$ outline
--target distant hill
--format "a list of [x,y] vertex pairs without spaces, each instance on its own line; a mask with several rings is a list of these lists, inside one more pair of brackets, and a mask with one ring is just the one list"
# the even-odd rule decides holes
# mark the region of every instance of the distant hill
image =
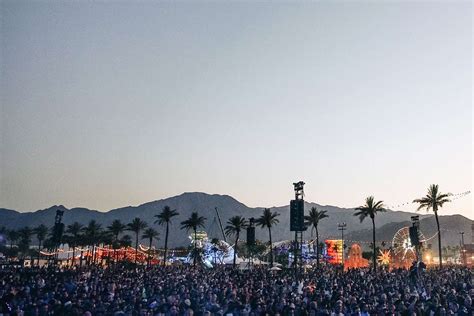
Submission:
[[[471,242],[471,220],[461,215],[451,215],[447,216],[440,216],[440,222],[442,241],[442,246],[455,246],[460,244],[460,237],[459,232],[464,231],[465,233],[465,242],[466,244]],[[438,241],[436,227],[436,223],[434,215],[424,216],[420,221],[420,229],[426,239],[427,239],[426,244],[431,245],[433,249],[437,249]],[[404,221],[402,222],[393,222],[382,225],[378,225],[376,232],[376,239],[379,241],[391,242],[394,235],[400,229],[407,226],[411,226],[411,221]],[[353,231],[346,235],[348,240],[366,241],[371,242],[372,241],[371,230],[365,230]]]
[[[154,225],[163,234],[163,229],[153,224],[155,215],[159,213],[166,204],[181,214],[174,219],[170,235],[170,246],[185,246],[190,242],[186,233],[179,229],[179,223],[187,218],[194,211],[207,218],[206,230],[210,236],[222,238],[216,218],[215,208],[217,207],[224,227],[229,218],[236,215],[240,215],[247,218],[260,216],[263,208],[250,208],[232,197],[227,195],[210,194],[194,192],[146,203],[138,206],[129,206],[112,210],[105,212],[101,212],[84,208],[76,208],[68,209],[61,205],[38,211],[21,213],[13,210],[0,209],[1,226],[9,228],[33,227],[42,224],[53,226],[56,209],[64,210],[63,222],[67,225],[76,221],[85,224],[93,219],[105,226],[109,225],[114,219],[118,219],[125,223],[129,222],[135,217],[139,217],[144,220],[150,225]],[[314,203],[305,203],[306,214],[312,206],[328,211],[329,218],[321,222],[320,231],[321,238],[338,237],[337,224],[341,222],[347,223],[347,238],[354,240],[371,240],[370,221],[360,224],[358,218],[353,216],[355,209],[330,206],[324,206]],[[389,211],[376,216],[377,233],[379,240],[390,240],[398,228],[409,225],[410,218],[414,213],[395,211]],[[460,215],[441,216],[441,226],[449,231],[443,232],[443,238],[448,244],[455,245],[459,243],[458,231],[462,230],[466,232],[465,239],[470,242],[470,220]],[[273,230],[273,241],[291,239],[294,235],[289,230],[289,206],[272,207],[271,209],[281,214],[278,218],[280,222]],[[427,236],[431,236],[435,227],[433,216],[420,213],[421,221],[421,227]],[[256,237],[261,240],[267,240],[267,230],[257,229]],[[304,236],[310,236],[311,232],[307,231]]]

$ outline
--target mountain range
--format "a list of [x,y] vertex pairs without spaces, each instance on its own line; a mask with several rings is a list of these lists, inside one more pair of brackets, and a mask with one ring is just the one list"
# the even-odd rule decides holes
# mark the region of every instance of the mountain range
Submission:
[[[209,194],[197,192],[192,192],[135,206],[129,206],[102,212],[85,208],[67,208],[62,205],[56,205],[49,208],[32,212],[19,212],[12,210],[0,208],[0,225],[12,229],[20,228],[25,226],[34,227],[40,224],[52,226],[57,209],[64,210],[63,222],[67,225],[76,221],[85,225],[91,220],[95,220],[105,226],[109,225],[113,220],[118,219],[125,223],[130,222],[133,218],[138,217],[157,228],[162,235],[159,245],[163,243],[164,229],[153,224],[155,215],[161,212],[165,204],[176,210],[181,214],[174,218],[171,226],[169,243],[171,247],[184,246],[189,244],[188,234],[180,229],[180,223],[188,217],[194,211],[207,218],[205,229],[211,237],[222,238],[215,210],[217,208],[224,228],[229,217],[240,215],[248,218],[261,216],[263,207],[252,208],[247,206],[228,195]],[[366,242],[371,240],[371,224],[369,219],[360,224],[358,217],[353,216],[355,210],[351,208],[342,208],[334,206],[305,202],[305,214],[313,206],[327,211],[329,218],[323,220],[319,226],[320,238],[340,238],[340,233],[337,228],[337,224],[343,222],[347,223],[346,240]],[[410,219],[415,213],[389,210],[376,216],[377,240],[390,242],[398,229],[410,225]],[[471,220],[461,215],[440,216],[444,245],[459,245],[459,232],[464,230],[466,243],[471,242]],[[280,213],[279,222],[272,230],[273,241],[279,241],[294,238],[294,234],[289,229],[289,205],[277,207],[271,207],[272,211]],[[420,216],[420,228],[428,239],[436,234],[436,226],[433,215],[424,212],[415,214]],[[263,241],[268,240],[267,229],[256,229],[256,238]],[[428,241],[436,248],[437,238],[433,238]],[[304,236],[310,238],[312,232],[308,230]]]

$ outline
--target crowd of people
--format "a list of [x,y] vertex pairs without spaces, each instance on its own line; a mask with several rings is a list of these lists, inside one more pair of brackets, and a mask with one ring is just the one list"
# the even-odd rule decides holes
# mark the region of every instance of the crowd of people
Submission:
[[343,272],[333,266],[301,272],[295,277],[294,270],[271,271],[265,266],[256,266],[246,270],[240,270],[229,267],[218,267],[211,269],[189,266],[166,266],[140,267],[117,265],[108,267],[49,267],[38,268],[6,267],[0,268],[0,315],[188,315],[473,315],[472,301],[474,297],[472,272],[469,268],[451,267],[421,271],[415,276],[410,271],[402,270],[391,271],[380,269],[375,273],[366,269]]

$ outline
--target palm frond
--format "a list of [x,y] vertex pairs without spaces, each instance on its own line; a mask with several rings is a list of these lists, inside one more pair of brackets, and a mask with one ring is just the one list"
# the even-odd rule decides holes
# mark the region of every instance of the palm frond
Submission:
[[375,200],[374,196],[370,196],[366,198],[365,205],[356,208],[354,209],[359,212],[355,212],[354,216],[359,216],[360,223],[364,221],[366,217],[374,218],[377,213],[380,212],[385,212],[386,210],[383,205],[383,201],[379,201],[375,202]]
[[419,205],[417,211],[424,209],[427,211],[433,210],[436,214],[438,208],[440,208],[446,203],[450,202],[452,201],[448,198],[453,195],[450,193],[439,193],[439,185],[433,184],[428,188],[428,192],[423,198],[413,200],[413,203],[418,203]]
[[231,218],[230,218],[227,223],[228,224],[224,229],[226,236],[231,236],[239,233],[244,229],[247,227],[247,223],[246,219],[240,216],[235,216]]

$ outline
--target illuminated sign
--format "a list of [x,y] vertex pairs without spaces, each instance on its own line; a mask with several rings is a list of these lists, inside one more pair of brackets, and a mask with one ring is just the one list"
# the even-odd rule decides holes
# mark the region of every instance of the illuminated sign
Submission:
[[338,240],[325,240],[326,249],[326,253],[328,258],[328,262],[332,264],[341,264],[342,262],[343,241],[340,239],[336,239]]

